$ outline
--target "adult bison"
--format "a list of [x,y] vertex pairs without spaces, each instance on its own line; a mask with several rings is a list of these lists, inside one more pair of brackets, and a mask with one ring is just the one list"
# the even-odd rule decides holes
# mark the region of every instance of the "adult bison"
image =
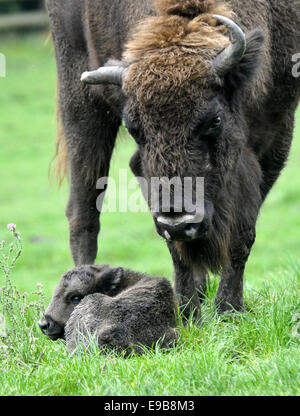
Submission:
[[138,149],[131,162],[131,167],[135,174],[149,181],[153,177],[203,177],[205,181],[204,217],[201,221],[175,209],[167,213],[156,210],[153,214],[158,233],[166,239],[174,262],[176,290],[183,303],[191,300],[185,312],[188,316],[193,308],[201,310],[197,289],[205,290],[207,271],[221,271],[221,281],[216,300],[220,311],[243,310],[243,277],[245,265],[255,239],[255,226],[260,207],[287,160],[293,134],[294,118],[300,94],[300,83],[293,70],[293,57],[300,49],[300,1],[272,0],[224,1],[208,0],[47,0],[58,70],[59,110],[63,133],[58,141],[58,152],[61,168],[68,166],[70,174],[70,196],[66,212],[69,220],[71,252],[76,265],[94,263],[97,251],[97,236],[100,228],[96,200],[99,194],[96,188],[97,179],[107,176],[117,133],[123,117],[130,133],[136,141]]

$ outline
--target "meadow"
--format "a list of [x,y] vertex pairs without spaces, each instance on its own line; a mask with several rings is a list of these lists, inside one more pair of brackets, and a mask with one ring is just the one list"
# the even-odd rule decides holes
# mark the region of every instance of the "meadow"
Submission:
[[[0,349],[0,395],[300,395],[300,363],[299,356],[300,338],[295,331],[300,312],[300,195],[299,178],[300,140],[300,111],[296,120],[296,133],[288,165],[264,205],[258,222],[256,242],[247,266],[245,290],[247,313],[233,317],[219,318],[213,314],[213,301],[219,279],[212,277],[207,298],[203,308],[203,326],[199,328],[191,323],[181,330],[179,345],[166,354],[157,349],[142,356],[125,359],[115,355],[107,357],[98,354],[96,350],[70,357],[67,353],[63,342],[51,342],[40,333],[37,323],[40,308],[33,306],[33,313],[24,321],[18,310],[14,308],[19,325],[13,333],[13,348]],[[23,252],[11,274],[12,282],[21,293],[28,292],[30,301],[39,301],[41,295],[31,295],[38,282],[42,284],[47,303],[62,273],[73,267],[68,240],[68,225],[64,213],[68,192],[67,182],[59,189],[54,179],[49,181],[49,163],[55,151],[54,142],[56,131],[55,107],[56,73],[51,42],[46,34],[39,35],[7,36],[1,38],[1,51],[7,58],[7,77],[0,80],[0,239],[10,242],[12,237],[6,228],[7,223],[14,222],[23,239]],[[150,213],[117,213],[104,213],[97,262],[117,265],[172,279],[172,263],[165,243],[157,236]],[[133,141],[122,128],[113,157],[110,175],[118,179],[119,168],[128,169],[128,178],[133,177],[127,164],[136,147]],[[4,276],[0,275],[0,288],[4,283]]]

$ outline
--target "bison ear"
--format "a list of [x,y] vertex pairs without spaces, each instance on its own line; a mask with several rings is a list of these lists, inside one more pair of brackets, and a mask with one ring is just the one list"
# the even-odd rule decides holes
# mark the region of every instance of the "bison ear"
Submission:
[[234,91],[238,90],[237,91],[254,78],[261,63],[263,55],[264,34],[260,29],[255,29],[249,33],[246,37],[246,44],[247,44],[245,53],[242,59],[239,64],[230,71],[225,77],[225,86],[229,94],[229,95],[233,95]]
[[90,266],[95,276],[96,288],[95,288],[97,293],[102,293],[108,296],[113,296],[117,294],[121,285],[124,274],[124,269],[120,267],[116,268],[112,268],[107,265],[103,266]]

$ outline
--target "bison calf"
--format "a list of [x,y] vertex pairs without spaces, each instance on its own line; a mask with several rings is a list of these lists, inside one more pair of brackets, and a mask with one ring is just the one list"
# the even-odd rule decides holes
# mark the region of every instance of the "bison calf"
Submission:
[[66,338],[68,349],[73,350],[80,339],[84,340],[89,333],[97,337],[99,347],[115,348],[121,350],[134,348],[137,353],[143,351],[137,344],[149,347],[161,339],[162,348],[170,345],[175,341],[178,335],[176,329],[175,312],[177,305],[171,284],[164,278],[156,278],[121,268],[112,268],[106,266],[84,266],[78,267],[64,274],[55,290],[51,302],[39,324],[43,333],[53,340],[60,338]]

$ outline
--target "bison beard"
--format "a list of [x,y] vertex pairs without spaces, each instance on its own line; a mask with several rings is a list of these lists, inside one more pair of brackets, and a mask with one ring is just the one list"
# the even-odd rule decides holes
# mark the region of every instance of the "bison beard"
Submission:
[[[233,310],[243,311],[243,277],[245,265],[255,239],[255,226],[260,207],[279,175],[287,159],[293,134],[294,118],[300,94],[300,81],[292,76],[292,56],[299,51],[300,39],[300,5],[298,0],[291,3],[281,0],[248,1],[246,6],[242,0],[222,1],[212,0],[126,0],[121,2],[101,1],[47,0],[56,53],[59,81],[59,111],[64,134],[58,142],[58,149],[66,150],[71,182],[67,214],[70,225],[70,243],[75,265],[94,263],[97,251],[97,236],[100,226],[95,202],[98,196],[96,184],[98,178],[107,175],[117,132],[123,115],[129,131],[136,141],[138,149],[131,162],[132,169],[136,175],[145,177],[149,181],[151,177],[205,177],[205,198],[213,208],[208,235],[189,242],[167,241],[174,262],[176,290],[183,304],[190,303],[184,310],[187,317],[196,310],[200,312],[200,301],[206,285],[208,271],[221,272],[221,279],[216,302],[220,311]],[[208,136],[216,116],[221,119],[221,128]]]

